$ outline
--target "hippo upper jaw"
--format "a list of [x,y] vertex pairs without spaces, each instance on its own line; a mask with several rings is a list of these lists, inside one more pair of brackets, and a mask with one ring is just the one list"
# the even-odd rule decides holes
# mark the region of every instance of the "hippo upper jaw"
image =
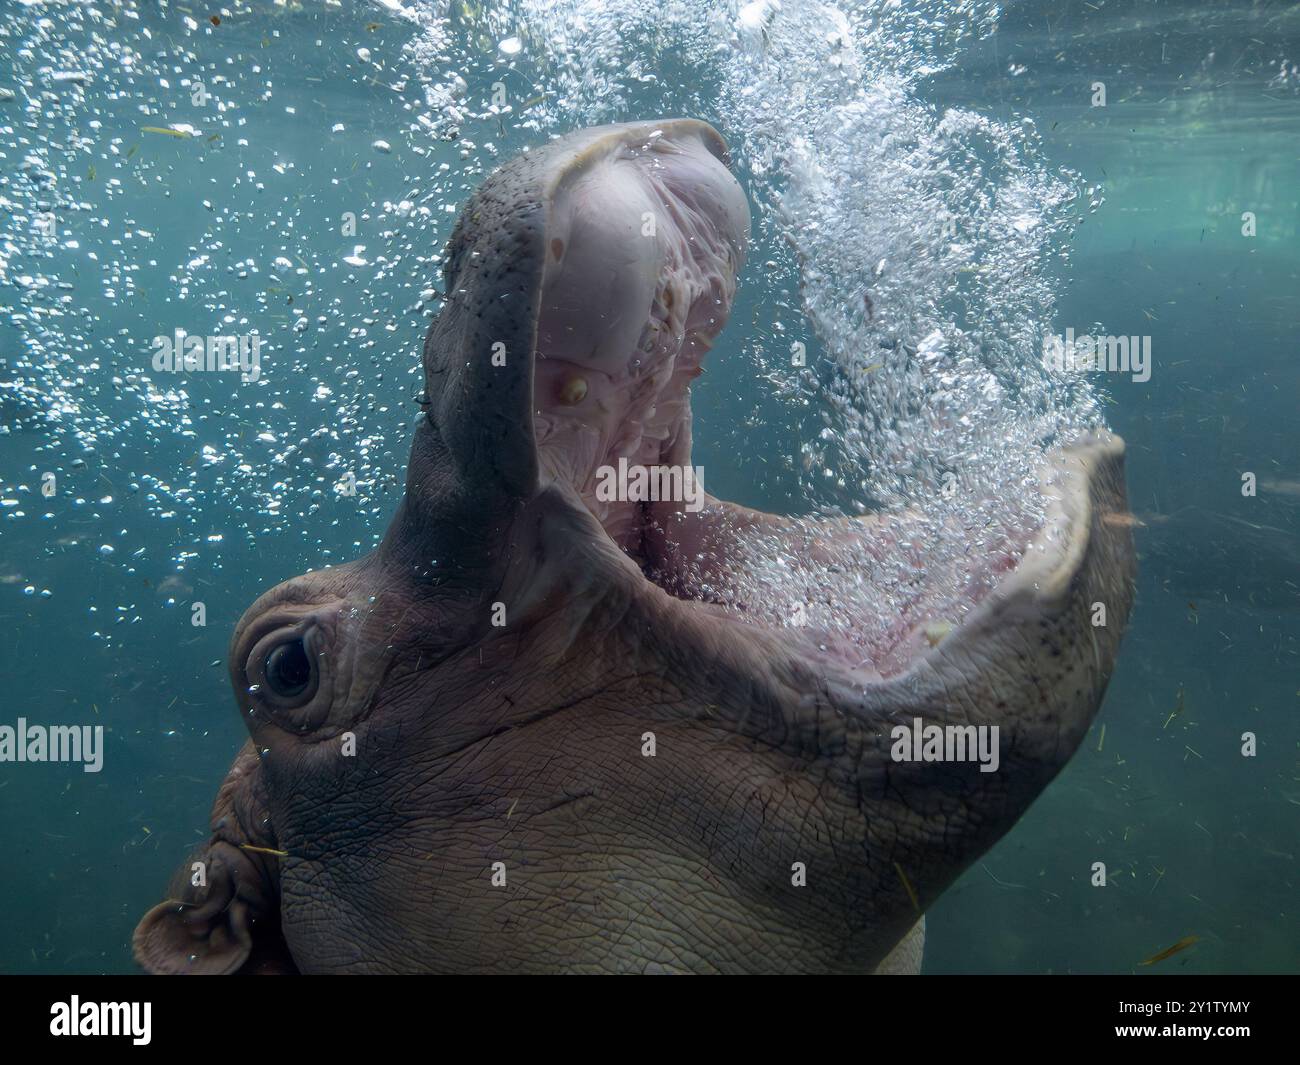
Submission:
[[[726,147],[712,127],[692,119],[595,128],[531,151],[490,176],[461,215],[451,239],[444,272],[447,300],[429,332],[424,349],[428,414],[439,454],[428,465],[469,487],[480,504],[510,509],[533,495],[542,484],[560,483],[574,489],[617,544],[635,550],[640,538],[641,508],[629,501],[604,498],[598,483],[610,466],[683,466],[689,463],[691,444],[688,387],[727,316],[747,243],[749,213],[745,195],[727,168]],[[424,499],[425,469],[413,455],[414,498]],[[446,489],[432,494],[445,503]]]

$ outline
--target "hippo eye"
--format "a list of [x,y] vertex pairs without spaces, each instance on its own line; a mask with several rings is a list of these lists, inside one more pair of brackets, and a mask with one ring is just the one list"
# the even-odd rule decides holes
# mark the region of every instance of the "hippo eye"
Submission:
[[312,677],[312,663],[302,639],[294,639],[274,647],[267,656],[263,670],[266,685],[273,694],[283,699],[294,699],[308,690]]
[[267,631],[247,652],[243,676],[251,721],[273,722],[282,729],[304,735],[318,729],[328,720],[333,700],[334,687],[331,681],[330,643],[331,627],[316,616],[294,619],[272,619]]

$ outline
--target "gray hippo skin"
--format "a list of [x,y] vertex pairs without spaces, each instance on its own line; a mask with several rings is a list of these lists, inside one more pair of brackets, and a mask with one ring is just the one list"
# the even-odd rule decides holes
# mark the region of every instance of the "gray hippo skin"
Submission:
[[[922,594],[888,634],[771,622],[771,584],[745,579],[757,545],[828,570],[895,551],[906,517],[813,521],[764,514],[706,497],[703,505],[603,501],[594,488],[599,465],[691,463],[690,383],[728,311],[748,234],[749,212],[718,133],[699,121],[677,120],[587,129],[524,154],[487,179],[459,216],[444,269],[446,302],[424,342],[425,388],[404,497],[379,548],[364,559],[292,579],[258,598],[235,629],[229,657],[231,682],[250,737],[216,797],[210,842],[179,870],[171,897],[144,916],[133,937],[137,960],[153,973],[595,971],[600,972],[917,971],[923,911],[1011,827],[1076,749],[1102,699],[1131,602],[1134,564],[1124,492],[1122,441],[1102,433],[1053,452],[1042,465],[1047,518],[1009,558],[989,552],[990,579],[938,640]],[[894,761],[890,729],[918,718],[931,725],[998,725],[1000,764]],[[1106,625],[1093,626],[1093,603],[1106,604]]]

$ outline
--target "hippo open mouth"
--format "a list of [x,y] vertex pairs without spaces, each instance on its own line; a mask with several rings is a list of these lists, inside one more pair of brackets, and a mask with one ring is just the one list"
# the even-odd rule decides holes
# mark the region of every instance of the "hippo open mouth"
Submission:
[[[997,587],[1011,591],[1009,578],[1028,555],[1035,571],[1019,580],[1040,581],[1063,563],[1066,544],[1079,538],[1077,504],[1089,472],[1061,458],[1045,466],[1043,492],[1057,502],[1042,528],[1015,527],[971,545],[984,562],[959,591],[928,583],[920,537],[926,523],[914,512],[830,524],[763,514],[703,496],[702,478],[692,465],[689,384],[703,372],[704,358],[727,320],[748,238],[749,212],[745,195],[728,170],[728,151],[715,130],[693,120],[594,129],[550,148],[558,157],[542,193],[547,203],[536,309],[526,317],[533,327],[533,427],[541,481],[573,487],[610,539],[640,565],[645,577],[680,599],[723,605],[734,615],[770,626],[808,630],[787,636],[872,678],[900,673]],[[892,618],[869,617],[880,596],[867,596],[863,579],[881,558],[913,554],[917,576]],[[1078,463],[1115,462],[1123,446],[1113,438],[1099,438],[1076,449]],[[600,489],[618,473],[621,492],[613,499]],[[625,470],[642,476],[629,490]]]
[[[957,586],[927,578],[919,514],[816,520],[767,515],[706,496],[692,472],[690,385],[727,317],[748,234],[748,209],[718,134],[702,122],[680,120],[588,129],[523,155],[491,175],[459,216],[445,266],[446,302],[424,342],[426,388],[403,500],[379,549],[362,560],[290,580],[253,603],[232,638],[230,676],[251,737],[218,796],[200,884],[189,878],[145,917],[136,933],[136,955],[152,971],[604,971],[889,970],[920,941],[910,933],[927,904],[1010,827],[1076,748],[1101,700],[1132,599],[1133,553],[1125,511],[1121,441],[1101,433],[1045,457],[1041,524],[971,536],[980,559]],[[894,734],[919,722],[980,737],[993,759],[900,757]],[[912,575],[882,596],[875,577],[903,557]]]

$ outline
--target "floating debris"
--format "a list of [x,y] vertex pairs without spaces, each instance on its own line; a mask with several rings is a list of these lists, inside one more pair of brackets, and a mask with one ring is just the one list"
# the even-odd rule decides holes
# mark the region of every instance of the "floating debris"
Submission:
[[918,897],[904,871],[898,862],[894,862],[894,867],[910,899],[916,913],[921,914],[922,911],[919,902]]
[[1151,966],[1191,947],[1199,941],[1199,936],[1190,935],[1181,939],[1171,946],[1138,963],[1143,966]]
[[1184,687],[1180,685],[1176,698],[1176,705],[1165,722],[1163,728],[1167,729],[1170,723],[1176,718],[1182,715],[1185,710],[1185,694]]
[[999,878],[988,869],[987,865],[981,863],[981,867],[990,878],[994,882],[1000,886],[1010,888],[1025,889],[1026,885],[1004,881]]
[[279,857],[290,857],[287,851],[244,844],[240,844],[240,849],[251,852],[266,854]]

